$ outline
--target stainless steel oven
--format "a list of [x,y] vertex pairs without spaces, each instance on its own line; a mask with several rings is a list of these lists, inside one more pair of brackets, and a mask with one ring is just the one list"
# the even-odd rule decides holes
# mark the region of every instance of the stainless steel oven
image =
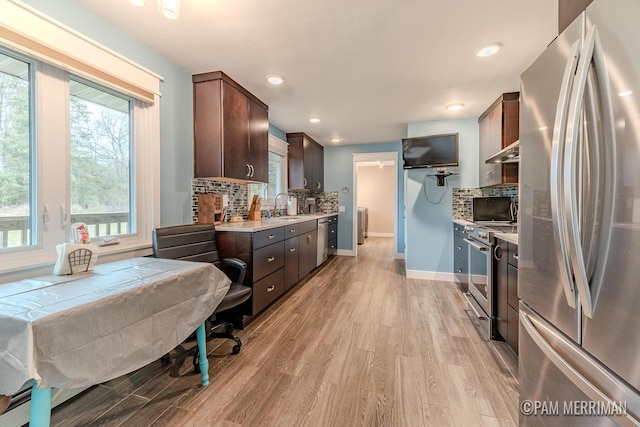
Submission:
[[493,338],[494,321],[493,298],[493,263],[492,259],[493,233],[484,228],[475,226],[467,226],[466,229],[468,236],[464,239],[468,244],[468,292],[465,296],[469,306],[483,331],[488,338]]

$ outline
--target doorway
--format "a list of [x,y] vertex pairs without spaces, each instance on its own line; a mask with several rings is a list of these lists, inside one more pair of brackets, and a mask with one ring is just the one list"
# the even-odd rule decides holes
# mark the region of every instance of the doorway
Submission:
[[[394,255],[398,256],[398,197],[398,152],[381,152],[379,153],[353,153],[353,198],[352,202],[353,222],[352,247],[354,255],[358,256],[358,239],[359,235],[358,218],[358,207],[368,208],[368,236],[385,237],[393,237]],[[371,188],[367,188],[363,180],[372,180]],[[366,239],[361,236],[360,240],[366,244]],[[384,181],[373,182],[377,179],[384,179]]]

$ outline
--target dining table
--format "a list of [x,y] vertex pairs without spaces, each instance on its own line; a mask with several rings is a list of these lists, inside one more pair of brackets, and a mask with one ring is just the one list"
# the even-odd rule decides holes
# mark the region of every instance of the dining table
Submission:
[[[200,354],[206,355],[206,333],[204,323],[222,300],[230,287],[230,280],[214,264],[147,257],[138,257],[95,265],[92,270],[71,275],[51,275],[0,284],[0,395],[13,395],[31,381],[30,426],[49,426],[51,414],[51,390],[92,386],[129,373],[159,359],[188,338],[195,330]],[[200,357],[201,384],[205,387],[209,382],[207,357]]]

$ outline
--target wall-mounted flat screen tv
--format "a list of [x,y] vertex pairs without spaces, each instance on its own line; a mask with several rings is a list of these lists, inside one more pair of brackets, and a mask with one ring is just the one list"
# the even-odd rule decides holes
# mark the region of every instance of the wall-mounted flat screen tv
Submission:
[[444,134],[402,139],[403,151],[403,166],[405,169],[414,168],[434,168],[458,166],[458,133],[452,133],[448,134]]

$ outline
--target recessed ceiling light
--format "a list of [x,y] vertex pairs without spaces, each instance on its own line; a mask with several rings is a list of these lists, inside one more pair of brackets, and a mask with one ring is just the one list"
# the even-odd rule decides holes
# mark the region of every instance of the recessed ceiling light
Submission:
[[308,120],[312,123],[318,123],[322,120],[320,118],[316,117],[312,117]]
[[335,138],[331,138],[330,141],[333,143],[337,143],[341,141],[341,138],[333,137]]
[[146,0],[129,0],[129,3],[135,6],[144,6]]
[[447,110],[452,111],[457,111],[463,108],[464,106],[464,104],[454,104],[447,106]]
[[502,45],[501,43],[493,43],[491,44],[483,47],[476,51],[476,56],[481,57],[486,57],[491,56],[495,54],[501,49]]
[[540,126],[538,129],[541,131],[547,130],[547,126]]
[[625,90],[620,92],[617,94],[621,97],[623,97],[630,96],[633,92],[631,90]]
[[275,74],[269,74],[265,77],[270,84],[277,85],[283,84],[285,80],[281,75]]

